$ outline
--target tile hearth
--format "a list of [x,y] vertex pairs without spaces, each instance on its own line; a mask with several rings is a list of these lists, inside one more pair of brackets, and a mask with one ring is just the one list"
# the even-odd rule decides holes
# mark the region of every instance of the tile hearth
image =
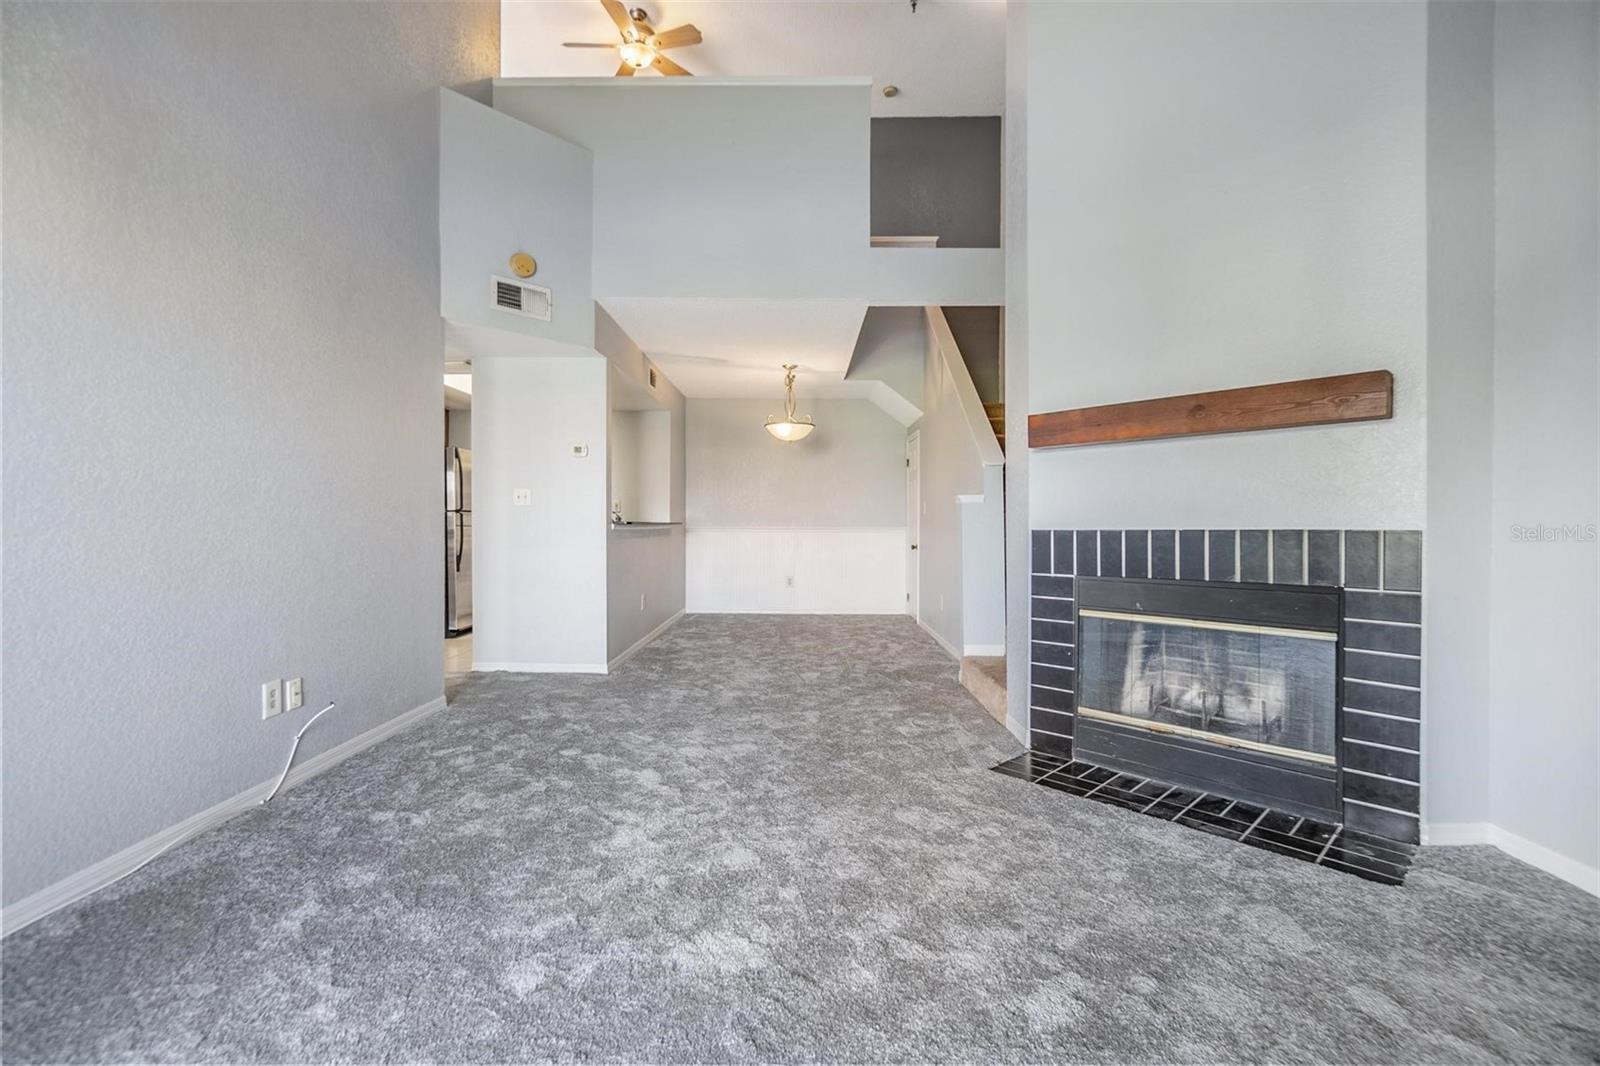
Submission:
[[1186,826],[1275,853],[1393,886],[1402,885],[1416,851],[1411,846],[1351,829],[1126,774],[1032,750],[992,767],[994,771],[1028,782]]

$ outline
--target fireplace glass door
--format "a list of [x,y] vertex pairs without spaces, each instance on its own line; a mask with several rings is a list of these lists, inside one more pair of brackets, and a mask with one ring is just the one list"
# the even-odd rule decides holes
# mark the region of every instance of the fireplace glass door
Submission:
[[1335,762],[1336,633],[1086,609],[1079,612],[1081,666],[1078,714],[1130,726],[1329,765]]

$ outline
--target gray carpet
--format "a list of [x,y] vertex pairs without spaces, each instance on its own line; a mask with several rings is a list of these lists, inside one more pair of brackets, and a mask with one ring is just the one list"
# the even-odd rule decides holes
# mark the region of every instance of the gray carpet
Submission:
[[594,1060],[1593,1061],[1600,1053],[1600,905],[1491,849],[1425,849],[1405,888],[1394,889],[1006,778],[986,768],[1019,748],[956,684],[953,663],[905,618],[690,617],[612,677],[473,675],[446,713],[159,860],[142,873],[5,941],[3,1058],[7,1061],[417,1061]]

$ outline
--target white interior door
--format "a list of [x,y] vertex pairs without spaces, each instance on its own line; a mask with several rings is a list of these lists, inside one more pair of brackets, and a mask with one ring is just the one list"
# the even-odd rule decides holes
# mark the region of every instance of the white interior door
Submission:
[[920,488],[920,433],[912,433],[906,440],[907,564],[907,613],[920,620],[920,521],[921,511]]

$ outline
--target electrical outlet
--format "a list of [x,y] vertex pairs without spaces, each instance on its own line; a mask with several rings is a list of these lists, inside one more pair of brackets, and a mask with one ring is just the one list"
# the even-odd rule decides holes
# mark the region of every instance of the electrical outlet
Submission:
[[792,576],[786,576],[786,587],[791,588],[795,587],[795,578]]
[[303,678],[293,678],[286,683],[285,692],[285,710],[290,711],[296,710],[303,706]]
[[514,506],[531,506],[531,489],[513,489],[513,502]]
[[276,679],[262,685],[261,692],[261,718],[266,719],[279,715],[283,710],[282,697],[282,684],[281,680]]

